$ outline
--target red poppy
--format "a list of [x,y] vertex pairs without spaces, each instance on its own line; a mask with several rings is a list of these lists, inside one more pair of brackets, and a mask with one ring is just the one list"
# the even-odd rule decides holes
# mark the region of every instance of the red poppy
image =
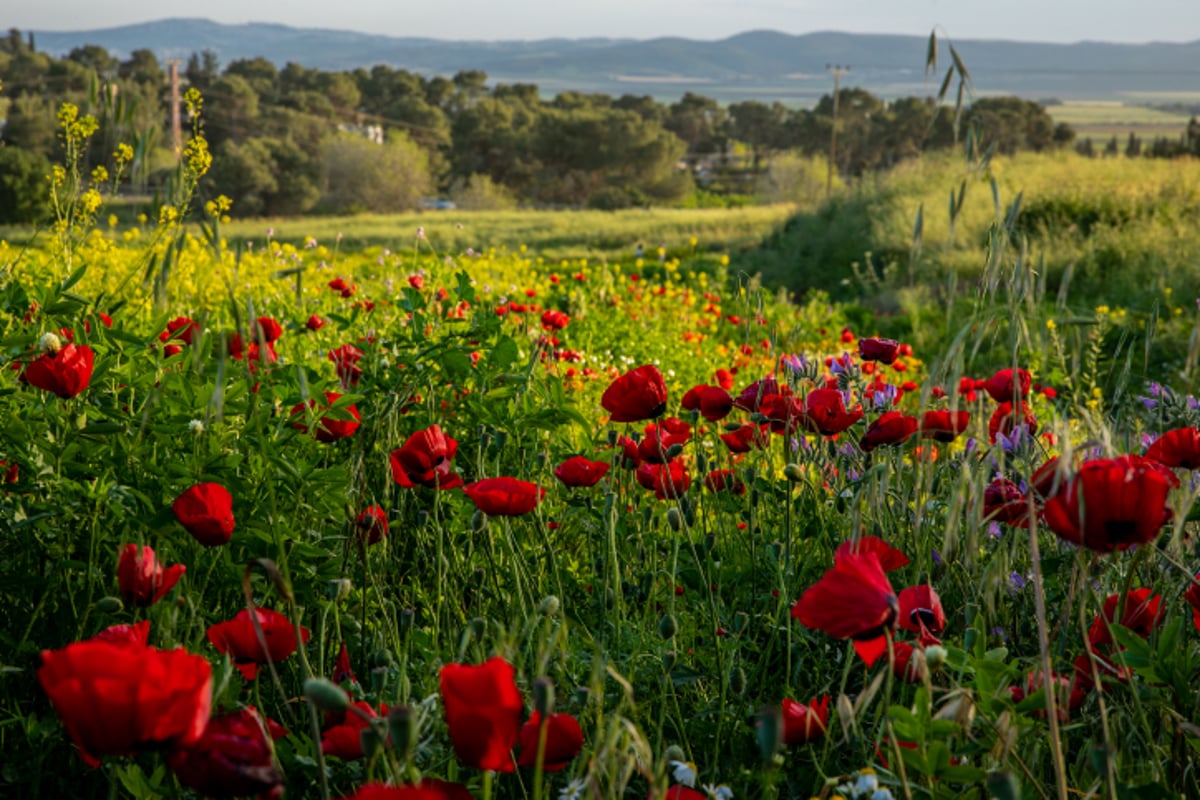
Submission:
[[340,685],[346,682],[357,683],[357,679],[352,669],[350,658],[346,644],[342,641],[335,663],[332,679],[333,683]]
[[1039,501],[1046,500],[1058,493],[1065,485],[1069,476],[1064,473],[1060,473],[1060,467],[1064,466],[1057,455],[1047,460],[1030,476],[1029,483],[1030,490]]
[[542,328],[548,331],[559,331],[565,328],[570,322],[570,317],[564,312],[557,310],[549,310],[542,314],[541,319]]
[[807,627],[820,630],[836,638],[849,638],[864,640],[877,638],[895,625],[899,610],[898,599],[881,566],[879,558],[874,553],[846,554],[837,560],[817,583],[810,587],[792,607],[792,615]]
[[396,786],[390,786],[382,784],[365,784],[352,795],[342,798],[342,800],[472,800],[472,796],[467,788],[460,784],[425,777],[419,783]]
[[886,573],[910,564],[909,558],[901,551],[893,547],[884,540],[878,537],[870,535],[865,535],[856,540],[848,540],[838,547],[834,555],[835,561],[851,554],[863,554],[872,553],[878,558],[882,570]]
[[[360,426],[361,417],[355,405],[349,404],[333,410],[334,403],[343,396],[338,392],[324,391],[325,403],[319,403],[316,398],[311,398],[305,402],[295,405],[291,411],[291,417],[304,416],[306,408],[313,408],[319,424],[314,431],[313,438],[322,443],[331,443],[348,437],[354,434]],[[293,427],[307,433],[309,429],[305,422],[294,422]]]
[[827,728],[830,699],[828,695],[813,699],[806,705],[786,698],[782,702],[783,734],[784,745],[791,746],[809,743],[823,737]]
[[944,631],[946,623],[945,613],[939,595],[931,586],[925,584],[903,589],[899,595],[899,626],[906,630],[923,635],[927,632],[936,636]]
[[532,512],[545,494],[545,490],[538,485],[511,477],[498,477],[476,481],[463,487],[463,491],[472,501],[478,509],[488,516],[521,516]]
[[700,396],[706,389],[711,388],[708,384],[698,384],[686,391],[680,402],[681,407],[685,410],[690,411],[699,412],[700,408]]
[[724,442],[731,453],[737,454],[749,452],[753,449],[765,449],[769,443],[769,437],[764,433],[765,428],[751,423],[745,423],[733,431],[728,433],[720,434],[720,439]]
[[256,319],[251,334],[256,341],[260,340],[264,343],[272,343],[278,340],[282,334],[282,329],[278,321],[271,317],[261,316]]
[[643,438],[638,446],[639,461],[658,465],[674,459],[670,452],[675,445],[684,446],[690,439],[690,429],[685,433],[673,433],[664,426],[651,425],[646,427]]
[[638,443],[631,438],[623,435],[618,437],[617,441],[615,446],[621,450],[619,458],[619,464],[622,468],[629,469],[635,469],[639,466],[641,462]]
[[494,657],[479,666],[452,663],[444,666],[439,676],[447,726],[455,753],[463,764],[483,770],[511,772],[516,769],[510,752],[518,737],[523,703],[515,682],[513,667],[500,657]]
[[719,387],[731,392],[734,385],[734,379],[733,375],[729,370],[721,368],[714,371],[714,379]]
[[601,405],[609,413],[611,422],[635,422],[657,418],[666,410],[667,400],[667,392],[663,376],[657,367],[652,365],[644,365],[626,373],[614,380],[602,395]]
[[457,450],[457,441],[443,433],[435,423],[428,428],[411,434],[401,448],[391,451],[390,462],[393,481],[403,488],[421,487],[444,490],[456,488],[462,485],[464,479],[452,470],[452,462]]
[[1190,470],[1200,468],[1200,431],[1195,427],[1187,427],[1168,431],[1158,438],[1146,451],[1145,458],[1156,461],[1168,467],[1189,469]]
[[[1060,722],[1068,722],[1071,712],[1078,710],[1086,698],[1086,691],[1078,681],[1052,672],[1050,682],[1053,686],[1056,703],[1057,715]],[[1045,691],[1047,682],[1041,669],[1027,674],[1024,686],[1010,686],[1009,690],[1014,703],[1018,703],[1040,691]],[[1046,710],[1033,711],[1034,717],[1046,718]]]
[[[561,771],[577,756],[582,749],[584,742],[582,730],[576,718],[568,714],[551,714],[546,719],[546,740],[543,757],[543,770],[549,772]],[[528,721],[521,727],[518,740],[521,749],[517,764],[523,767],[535,767],[541,726],[541,714],[535,710]]]
[[565,485],[569,487],[590,487],[595,485],[603,478],[610,468],[608,462],[598,461],[593,461],[582,456],[572,456],[555,468],[554,475]]
[[805,398],[805,412],[804,423],[806,428],[826,436],[832,436],[845,430],[862,418],[863,412],[860,407],[847,411],[843,394],[835,389],[824,388],[811,391]]
[[886,365],[892,364],[899,355],[900,343],[894,340],[874,337],[860,339],[858,343],[859,356],[864,361],[879,362]]
[[[1030,499],[1009,479],[998,478],[990,483],[984,490],[983,511],[984,518],[1016,527],[1026,528],[1030,525],[1031,511]],[[1035,516],[1038,510],[1036,504],[1032,509]]]
[[[291,655],[298,648],[294,627],[286,616],[270,609],[256,608],[255,612],[266,644],[265,650],[260,642],[249,611],[245,609],[238,612],[232,620],[215,624],[208,628],[206,634],[208,639],[219,652],[228,654],[247,680],[252,680],[256,677],[259,664],[281,661]],[[306,643],[311,635],[308,629],[301,627],[301,642]]]
[[148,644],[149,630],[150,624],[149,619],[133,624],[121,624],[108,627],[86,641],[99,642],[106,642],[128,648],[145,648]]
[[705,488],[714,493],[726,492],[738,495],[746,494],[746,487],[735,471],[727,469],[709,471],[704,480]]
[[190,318],[181,316],[167,322],[167,330],[163,331],[158,337],[161,342],[166,343],[171,340],[177,340],[191,346],[200,331],[198,323]]
[[642,464],[636,471],[635,478],[641,487],[655,492],[657,498],[661,500],[675,499],[686,493],[690,486],[691,479],[687,469],[682,461],[677,460],[666,464]]
[[210,664],[203,658],[180,649],[161,651],[144,645],[94,639],[68,645],[62,649],[42,651],[37,678],[68,733],[88,766],[97,767],[101,756],[131,754],[168,745],[188,745],[200,739],[210,715],[212,681]]
[[967,429],[970,419],[970,413],[965,411],[931,410],[924,413],[920,421],[919,429],[922,437],[929,438],[942,442],[951,442]]
[[186,571],[186,567],[182,565],[175,565],[165,568],[157,562],[154,550],[148,546],[141,546],[131,543],[125,545],[121,552],[117,570],[117,575],[120,594],[124,601],[130,605],[140,607],[148,607],[162,599]]
[[[346,761],[363,758],[365,754],[362,744],[362,731],[370,726],[369,722],[353,711],[346,711],[341,722],[326,729],[321,735],[321,749],[323,754],[333,756]],[[381,706],[379,714],[366,702],[358,701],[351,704],[371,718],[387,714],[389,708],[385,705]]]
[[1192,610],[1193,622],[1195,628],[1200,632],[1200,575],[1196,575],[1190,582],[1188,588],[1184,594],[1184,599],[1188,603]]
[[232,497],[226,488],[218,483],[209,482],[194,485],[176,498],[171,508],[180,524],[198,541],[204,546],[211,547],[227,543],[231,538],[235,524],[232,508]]
[[893,643],[893,662],[892,666],[893,674],[897,679],[910,683],[916,683],[920,681],[920,673],[919,662],[914,656],[916,649],[908,642],[898,641]]
[[1011,437],[1018,426],[1024,426],[1028,434],[1033,435],[1038,429],[1038,423],[1029,406],[1022,401],[1016,408],[1010,402],[1003,402],[998,406],[989,420],[988,426],[990,442],[994,443],[999,435],[1003,435],[1007,438]]
[[916,432],[918,425],[918,419],[896,411],[888,411],[872,422],[860,440],[860,446],[865,452],[869,452],[877,447],[902,444]]
[[35,387],[52,393],[63,399],[69,399],[77,396],[88,387],[94,369],[94,351],[86,345],[67,344],[57,349],[46,352],[28,364],[21,376],[24,381]]
[[[1153,594],[1153,588],[1143,587],[1130,592],[1127,597],[1119,624],[1146,639],[1161,622],[1164,612],[1161,607],[1162,595]],[[1120,595],[1112,594],[1107,597],[1102,608],[1102,613],[1095,618],[1089,630],[1088,641],[1090,647],[1095,648],[1113,644],[1111,630],[1120,601]]]
[[328,351],[327,358],[334,363],[337,375],[343,388],[357,385],[364,371],[357,365],[363,356],[362,351],[350,344],[344,344],[339,347]]
[[348,284],[344,278],[338,277],[328,283],[328,287],[332,290],[338,293],[344,298],[349,298],[353,296],[357,290],[357,284]]
[[725,388],[709,386],[701,394],[699,400],[699,410],[702,416],[709,422],[715,422],[725,418],[733,409],[733,399]]
[[1011,403],[1028,396],[1031,386],[1031,376],[1028,370],[1007,368],[998,371],[990,378],[978,384],[976,388],[981,388],[997,402],[1006,403]]
[[762,398],[757,411],[765,418],[772,432],[778,434],[792,433],[798,427],[804,423],[806,411],[801,399],[789,394],[771,394]]
[[1099,459],[1084,463],[1076,474],[1068,480],[1055,496],[1047,499],[1043,513],[1046,524],[1062,539],[1098,552],[1110,552],[1153,541],[1161,527],[1172,519],[1173,513],[1167,505],[1168,494],[1179,482],[1164,466],[1136,455],[1126,455],[1111,459]]
[[745,388],[734,401],[734,406],[749,412],[758,411],[764,398],[770,395],[777,395],[781,393],[780,385],[774,377],[767,377],[754,382]]
[[[711,800],[708,794],[682,784],[675,784],[667,789],[661,796],[661,800]],[[647,796],[647,800],[654,800],[655,796],[651,791]]]
[[221,798],[257,795],[261,798],[278,798],[283,796],[283,776],[278,764],[267,725],[253,707],[244,707],[235,711],[212,717],[199,740],[189,745],[174,748],[165,755],[168,765],[184,785],[207,797]]
[[356,520],[357,534],[360,540],[369,545],[378,543],[387,535],[389,527],[387,513],[381,506],[371,505],[366,508],[357,515]]
[[307,330],[312,331],[316,331],[323,327],[327,323],[319,315],[313,314],[307,319],[306,326]]

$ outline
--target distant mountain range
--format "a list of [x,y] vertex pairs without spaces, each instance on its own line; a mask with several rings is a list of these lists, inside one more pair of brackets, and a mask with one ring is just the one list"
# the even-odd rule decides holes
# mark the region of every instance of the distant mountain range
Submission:
[[[883,97],[935,93],[941,76],[927,78],[924,71],[928,41],[926,37],[826,32],[792,35],[771,31],[749,31],[715,42],[668,37],[652,39],[563,39],[481,42],[398,37],[260,23],[228,25],[200,19],[170,19],[128,26],[73,32],[34,31],[37,48],[59,56],[82,44],[98,44],[122,57],[137,48],[149,48],[161,58],[183,58],[209,48],[223,64],[235,59],[262,56],[282,67],[287,61],[325,70],[345,70],[382,64],[426,74],[452,75],[459,70],[484,70],[492,83],[536,83],[544,92],[577,91],[648,95],[667,101],[690,91],[728,101],[751,98],[809,105],[831,89],[827,63],[851,66],[844,85],[859,86]],[[986,40],[959,40],[954,43],[972,76],[978,94],[1014,94],[1033,99],[1180,100],[1200,98],[1200,41],[1182,44],[1156,43],[1136,45],[1093,42],[1058,44]],[[950,59],[943,43],[938,65],[944,70]]]

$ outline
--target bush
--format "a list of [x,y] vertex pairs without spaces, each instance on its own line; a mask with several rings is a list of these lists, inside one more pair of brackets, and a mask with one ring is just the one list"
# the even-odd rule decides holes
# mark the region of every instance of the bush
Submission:
[[332,211],[341,213],[360,210],[381,213],[416,209],[422,197],[430,193],[432,184],[427,153],[402,134],[391,135],[384,145],[356,135],[342,133],[328,139],[322,144],[321,153],[324,191],[321,202]]
[[515,208],[516,201],[510,190],[504,186],[493,181],[490,176],[482,174],[474,174],[463,180],[455,181],[450,190],[450,196],[458,208],[466,210],[506,210]]
[[51,169],[48,158],[38,153],[10,146],[0,148],[0,224],[44,222],[49,216],[50,212],[46,181]]

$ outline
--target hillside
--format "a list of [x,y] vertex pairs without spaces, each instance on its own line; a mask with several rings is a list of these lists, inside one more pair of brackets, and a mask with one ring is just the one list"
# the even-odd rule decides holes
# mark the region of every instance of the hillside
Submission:
[[[321,69],[353,69],[381,63],[426,74],[451,74],[464,69],[485,70],[494,82],[534,82],[546,92],[573,90],[675,97],[689,90],[725,101],[750,98],[808,104],[829,90],[828,63],[851,64],[850,83],[887,98],[936,90],[936,80],[923,75],[927,44],[925,37],[824,32],[792,35],[771,31],[749,31],[718,41],[702,41],[671,37],[646,40],[597,39],[479,42],[397,37],[261,23],[226,25],[200,19],[170,19],[108,29],[65,32],[35,31],[38,48],[59,56],[82,44],[98,44],[122,56],[137,48],[149,48],[161,58],[182,58],[205,49],[214,51],[222,62],[261,55],[281,66],[289,61]],[[1121,99],[1191,97],[1200,78],[1200,41],[1183,44],[1152,43],[1137,45],[1090,42],[1059,44],[963,39],[955,43],[982,94],[1015,94],[1028,98]],[[949,54],[943,44],[940,63],[948,63]]]

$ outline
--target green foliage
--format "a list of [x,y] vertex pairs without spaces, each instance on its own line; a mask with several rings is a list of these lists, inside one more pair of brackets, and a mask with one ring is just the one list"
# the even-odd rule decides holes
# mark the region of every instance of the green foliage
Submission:
[[46,191],[46,187],[51,168],[49,160],[35,151],[0,146],[0,224],[25,224],[46,222],[50,213],[50,206]]
[[402,134],[391,137],[386,143],[376,143],[354,133],[343,133],[326,140],[322,146],[322,205],[335,213],[360,212],[385,213],[416,209],[421,198],[430,192],[432,186],[427,153]]

